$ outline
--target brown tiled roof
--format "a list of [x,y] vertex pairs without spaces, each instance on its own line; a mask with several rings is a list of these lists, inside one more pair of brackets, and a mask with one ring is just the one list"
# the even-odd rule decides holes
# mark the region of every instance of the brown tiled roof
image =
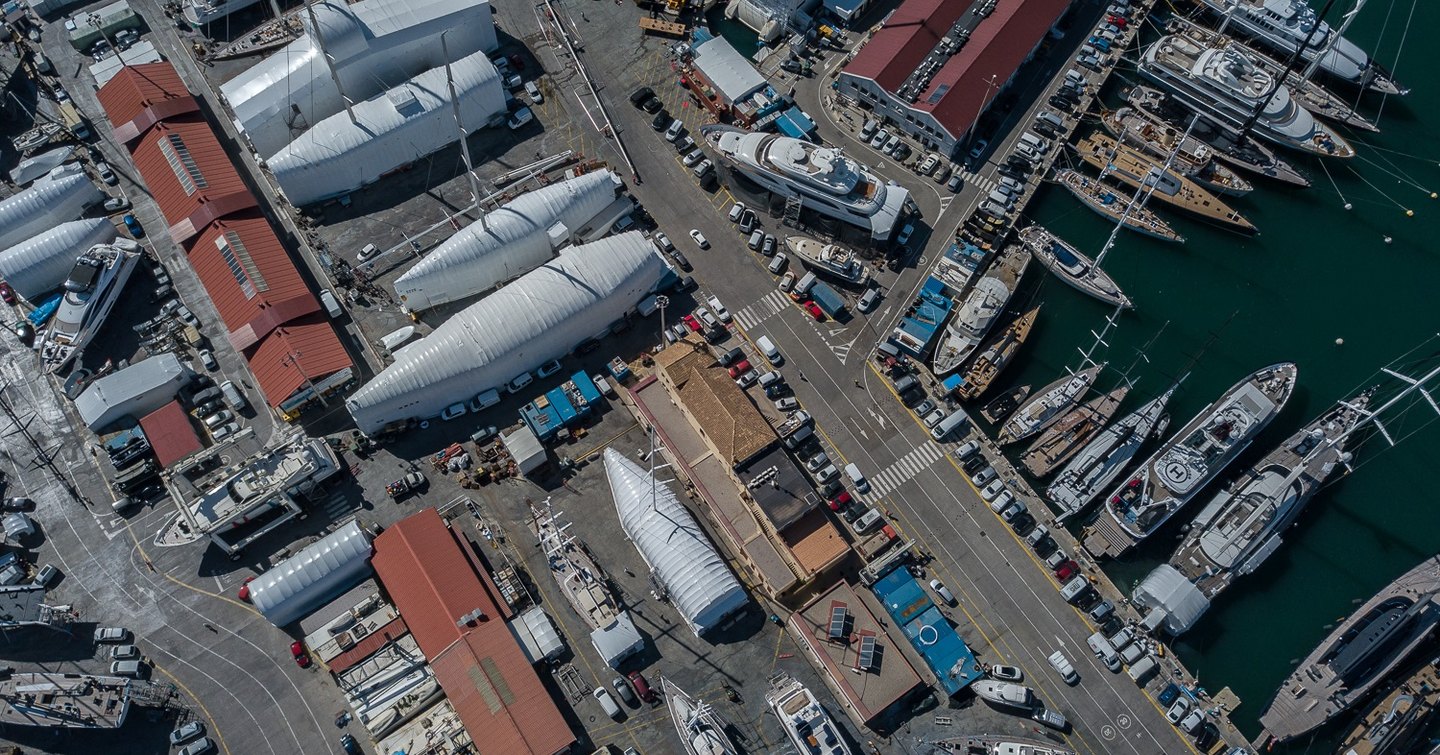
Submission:
[[471,547],[445,524],[434,508],[427,508],[391,526],[375,540],[374,568],[469,733],[482,747],[482,752],[552,754],[565,750],[576,740],[505,621],[511,614]]
[[807,578],[828,566],[849,551],[850,547],[832,522],[817,508],[784,529],[780,534],[796,560],[804,570]]
[[756,407],[707,350],[685,352],[672,346],[664,351],[679,351],[683,354],[663,369],[678,391],[680,400],[699,425],[723,460],[732,467],[749,459],[775,442],[778,436]]
[[149,442],[162,469],[168,468],[178,461],[202,449],[203,445],[190,419],[176,399],[140,419],[140,424]]

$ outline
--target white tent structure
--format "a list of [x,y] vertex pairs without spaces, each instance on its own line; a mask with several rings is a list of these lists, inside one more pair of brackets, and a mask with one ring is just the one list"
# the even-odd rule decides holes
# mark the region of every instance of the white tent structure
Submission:
[[276,627],[287,626],[329,602],[352,587],[371,572],[370,558],[372,551],[370,534],[353,520],[260,575],[250,583],[251,604]]
[[457,314],[425,338],[399,351],[396,361],[351,395],[346,404],[360,431],[372,434],[393,421],[437,416],[447,406],[499,386],[549,360],[562,357],[580,343],[607,328],[673,274],[651,242],[638,232],[629,232],[563,251],[558,257]]
[[719,625],[727,618],[745,608],[750,599],[693,517],[668,487],[655,481],[651,475],[613,448],[606,448],[604,462],[621,525],[691,630],[698,636]]
[[616,173],[602,169],[523,194],[449,237],[395,281],[394,288],[402,307],[411,312],[421,311],[485,291],[537,267],[553,257],[557,243],[569,240],[569,234],[579,231],[612,203],[624,186]]
[[616,619],[606,626],[592,631],[590,637],[593,647],[609,667],[618,670],[623,661],[644,649],[644,638],[635,626],[632,618],[628,611],[622,611],[617,615]]
[[117,238],[116,227],[106,218],[91,218],[82,220],[60,223],[32,238],[0,252],[0,277],[7,281],[17,295],[34,303],[39,297],[60,287],[81,253],[96,245],[109,243]]
[[[346,94],[352,102],[360,102],[444,63],[445,48],[454,60],[498,46],[488,0],[365,0],[350,5],[342,0],[326,0],[310,4],[319,24],[318,38],[329,55]],[[221,86],[221,92],[233,111],[235,124],[261,156],[272,156],[300,133],[333,114],[344,112],[344,102],[317,44],[317,35],[307,12],[298,14],[307,31],[303,36]]]
[[1164,628],[1170,634],[1179,635],[1189,630],[1206,612],[1210,606],[1210,600],[1182,574],[1168,564],[1161,564],[1137,586],[1132,597],[1137,606],[1150,609],[1145,619],[1148,626]]
[[37,181],[30,187],[0,202],[0,249],[10,248],[63,222],[76,219],[89,207],[101,202],[104,196],[77,163],[58,168]]
[[[297,207],[348,193],[378,180],[382,176],[457,141],[459,135],[445,66],[429,70],[396,87],[354,105],[350,113],[342,112],[325,118],[266,161],[287,199]],[[506,112],[506,94],[496,67],[482,50],[455,62],[449,67],[461,120],[467,133],[488,124]]]

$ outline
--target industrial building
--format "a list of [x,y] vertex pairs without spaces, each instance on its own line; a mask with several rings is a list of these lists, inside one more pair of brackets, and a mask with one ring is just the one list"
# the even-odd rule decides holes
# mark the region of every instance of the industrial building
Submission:
[[104,196],[78,164],[70,164],[56,169],[26,189],[0,201],[0,249],[8,249],[48,230],[61,223],[79,218],[86,209],[103,202]]
[[769,84],[749,60],[722,37],[713,35],[701,27],[694,32],[688,69],[682,81],[717,119],[728,121],[747,128],[758,127],[757,123],[785,108],[789,102]]
[[166,221],[171,238],[180,245],[215,305],[232,346],[246,359],[268,404],[289,420],[310,402],[353,381],[353,362],[279,236],[263,215],[256,200],[173,67],[168,62],[125,67],[97,93],[112,124],[116,139],[128,149],[139,173]]
[[259,155],[268,159],[301,134],[332,115],[343,112],[346,101],[361,103],[426,71],[443,66],[447,59],[454,61],[480,51],[492,51],[498,46],[489,2],[468,0],[365,0],[351,4],[338,0],[307,4],[307,12],[299,15],[307,31],[298,39],[222,85],[219,90],[229,106],[237,129]]
[[345,403],[361,432],[375,433],[390,423],[437,416],[450,404],[467,401],[485,390],[500,388],[515,378],[550,360],[565,356],[586,339],[602,335],[646,296],[675,277],[652,243],[639,232],[628,232],[579,248],[573,248],[449,319],[428,336],[396,353],[396,361],[352,394]]
[[446,239],[395,281],[394,288],[401,305],[409,312],[419,312],[489,290],[501,283],[513,279],[552,259],[557,249],[565,243],[591,241],[609,231],[611,224],[634,209],[633,201],[620,197],[624,187],[618,175],[607,169],[585,174],[522,194]]
[[449,527],[434,508],[427,508],[392,525],[375,539],[374,569],[470,737],[484,742],[486,751],[548,755],[566,751],[576,739],[530,662],[510,626],[515,617],[470,542]]
[[57,289],[74,266],[77,257],[93,246],[113,242],[117,235],[115,227],[107,217],[71,221],[52,226],[33,237],[0,252],[0,275],[18,296],[37,304],[39,297]]
[[192,373],[181,363],[174,353],[162,353],[92,381],[75,400],[75,406],[84,424],[92,430],[98,432],[115,425],[127,417],[133,420],[151,413],[173,400],[183,385],[187,383]]
[[837,82],[839,95],[855,100],[873,111],[888,126],[899,128],[929,148],[952,158],[987,108],[1005,91],[1022,65],[1030,59],[1070,5],[1070,0],[994,0],[990,14],[981,16],[971,11],[971,0],[908,0],[892,12],[842,71]]
[[350,193],[459,139],[462,124],[466,133],[487,125],[497,125],[507,111],[506,96],[499,72],[483,50],[441,67],[434,68],[318,122],[266,161],[287,200],[297,207]]
[[743,588],[694,518],[667,486],[659,483],[647,472],[613,448],[605,448],[604,462],[616,508],[622,527],[650,568],[655,579],[691,630],[699,636],[721,625],[725,620],[746,608],[750,601]]
[[278,627],[288,626],[348,590],[371,572],[371,535],[354,519],[248,582],[251,603],[265,618]]

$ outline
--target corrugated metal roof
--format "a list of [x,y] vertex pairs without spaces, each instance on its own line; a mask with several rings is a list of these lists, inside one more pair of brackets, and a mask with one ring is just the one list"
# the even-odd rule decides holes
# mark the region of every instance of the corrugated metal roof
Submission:
[[278,406],[309,381],[317,381],[343,369],[351,367],[353,363],[324,313],[320,312],[287,323],[276,329],[245,354],[260,389],[271,406]]
[[115,139],[123,144],[133,141],[158,122],[181,115],[199,112],[198,102],[188,91],[175,68],[165,61],[123,67],[98,91],[97,96],[113,126]]
[[165,469],[188,456],[202,449],[203,445],[188,415],[176,399],[140,419],[140,424],[161,468]]
[[666,485],[654,483],[650,475],[612,447],[604,452],[604,463],[622,528],[638,549],[690,629],[699,636],[749,604],[748,596],[695,519]]
[[137,144],[132,145],[132,159],[170,227],[170,236],[177,244],[186,244],[209,223],[228,214],[257,206],[257,202],[208,124],[197,117],[164,121],[151,128]]
[[390,526],[375,541],[374,568],[469,733],[490,752],[552,754],[566,749],[575,738],[507,625],[509,610],[468,544],[449,529],[434,508],[427,508]]
[[214,303],[227,330],[227,336],[236,350],[245,351],[286,322],[320,311],[319,301],[304,281],[286,249],[266,219],[257,212],[251,211],[218,220],[204,230],[190,249],[188,259]]
[[277,626],[287,626],[334,598],[369,573],[372,548],[370,534],[354,520],[311,544],[259,576],[249,584],[250,600],[255,609]]
[[[970,0],[907,0],[888,17],[881,29],[876,32],[844,69],[844,73],[874,80],[885,90],[894,93],[918,67],[970,5]],[[967,49],[976,43],[973,39],[966,45]],[[1008,3],[1022,0],[1002,0]]]
[[0,249],[10,248],[53,228],[58,224],[78,218],[87,207],[100,203],[104,195],[76,163],[60,167],[38,180],[30,187],[0,201]]
[[768,82],[725,38],[717,36],[694,47],[694,65],[729,102],[737,102],[765,87]]
[[0,252],[0,277],[7,281],[16,294],[30,301],[59,287],[75,264],[76,258],[92,246],[111,242],[117,237],[116,229],[109,219],[101,217],[61,223],[28,240]]

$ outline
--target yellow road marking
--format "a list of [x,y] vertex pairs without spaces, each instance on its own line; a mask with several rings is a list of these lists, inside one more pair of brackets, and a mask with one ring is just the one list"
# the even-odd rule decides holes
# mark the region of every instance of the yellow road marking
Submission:
[[197,695],[177,677],[156,663],[151,659],[151,667],[160,672],[170,679],[190,697],[201,710],[209,721],[210,732],[217,738],[221,749],[228,755],[230,751],[216,720],[204,704],[202,699]]

